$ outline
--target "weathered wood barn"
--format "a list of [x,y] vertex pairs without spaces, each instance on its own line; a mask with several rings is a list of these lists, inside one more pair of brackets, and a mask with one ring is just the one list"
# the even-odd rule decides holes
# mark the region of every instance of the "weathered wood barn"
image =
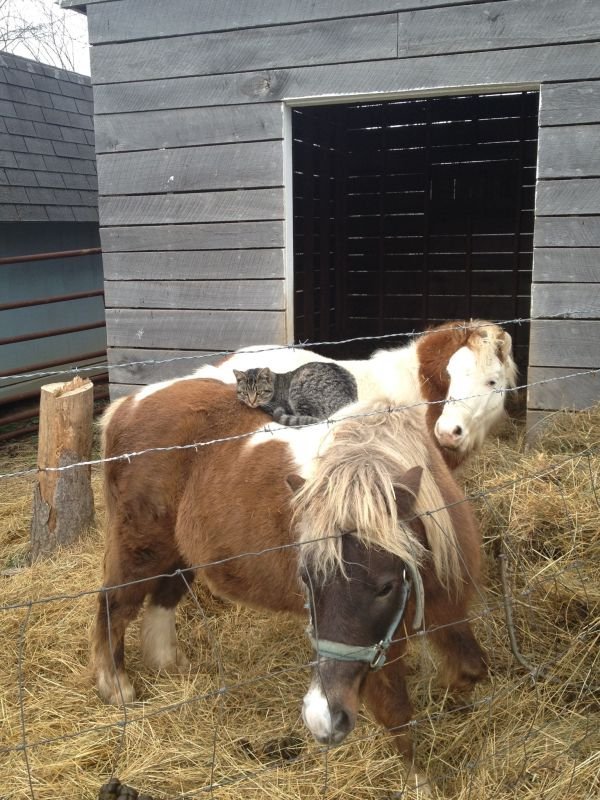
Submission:
[[[112,363],[210,351],[262,342],[323,341],[406,332],[446,318],[476,316],[506,320],[535,317],[533,324],[511,324],[523,380],[536,381],[600,366],[600,10],[599,0],[280,0],[276,2],[223,0],[62,0],[63,6],[87,12],[91,45],[109,348]],[[536,386],[528,392],[530,419],[560,406],[582,408],[600,397],[598,374]],[[112,373],[114,395],[140,384],[189,371],[198,361],[122,368]],[[370,341],[353,350],[364,354],[382,343]]]

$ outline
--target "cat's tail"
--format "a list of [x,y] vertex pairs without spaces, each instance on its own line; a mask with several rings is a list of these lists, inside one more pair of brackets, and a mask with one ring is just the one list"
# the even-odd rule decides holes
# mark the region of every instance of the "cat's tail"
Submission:
[[272,415],[275,421],[286,426],[297,426],[313,424],[322,421],[317,417],[306,415],[287,414],[283,408],[279,407],[274,410]]

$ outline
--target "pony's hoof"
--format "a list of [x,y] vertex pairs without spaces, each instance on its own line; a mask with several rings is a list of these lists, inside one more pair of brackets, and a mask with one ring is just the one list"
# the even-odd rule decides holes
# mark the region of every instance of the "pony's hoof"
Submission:
[[188,672],[190,667],[190,661],[182,650],[177,646],[174,663],[165,667],[165,670],[174,674],[183,674]]
[[108,704],[118,706],[126,705],[134,702],[136,697],[135,690],[129,679],[123,671],[117,677],[100,674],[97,680],[97,689],[101,698]]
[[162,672],[171,675],[176,675],[185,674],[189,671],[190,665],[190,661],[178,646],[171,654],[169,658],[158,659],[146,656],[144,657],[144,661],[147,666],[157,672]]

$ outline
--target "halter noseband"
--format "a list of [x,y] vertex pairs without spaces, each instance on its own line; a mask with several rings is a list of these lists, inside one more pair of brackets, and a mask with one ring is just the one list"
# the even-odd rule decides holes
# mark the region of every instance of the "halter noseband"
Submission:
[[404,615],[411,588],[411,582],[407,577],[404,569],[399,607],[384,637],[378,642],[370,646],[352,645],[314,637],[314,608],[310,591],[306,587],[306,595],[307,601],[305,605],[310,615],[310,623],[307,629],[307,635],[318,657],[342,661],[352,661],[367,662],[370,669],[375,671],[384,666],[393,635]]

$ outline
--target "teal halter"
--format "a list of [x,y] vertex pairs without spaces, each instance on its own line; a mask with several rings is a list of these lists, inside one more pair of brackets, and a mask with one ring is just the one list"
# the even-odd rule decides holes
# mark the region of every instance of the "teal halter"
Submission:
[[307,630],[307,635],[318,657],[341,661],[350,661],[367,662],[371,670],[375,671],[384,666],[393,635],[404,615],[411,588],[411,584],[404,571],[399,607],[384,637],[378,642],[369,646],[351,645],[334,641],[314,638],[314,610],[309,589],[306,590],[307,598],[306,606],[310,614],[310,624]]

